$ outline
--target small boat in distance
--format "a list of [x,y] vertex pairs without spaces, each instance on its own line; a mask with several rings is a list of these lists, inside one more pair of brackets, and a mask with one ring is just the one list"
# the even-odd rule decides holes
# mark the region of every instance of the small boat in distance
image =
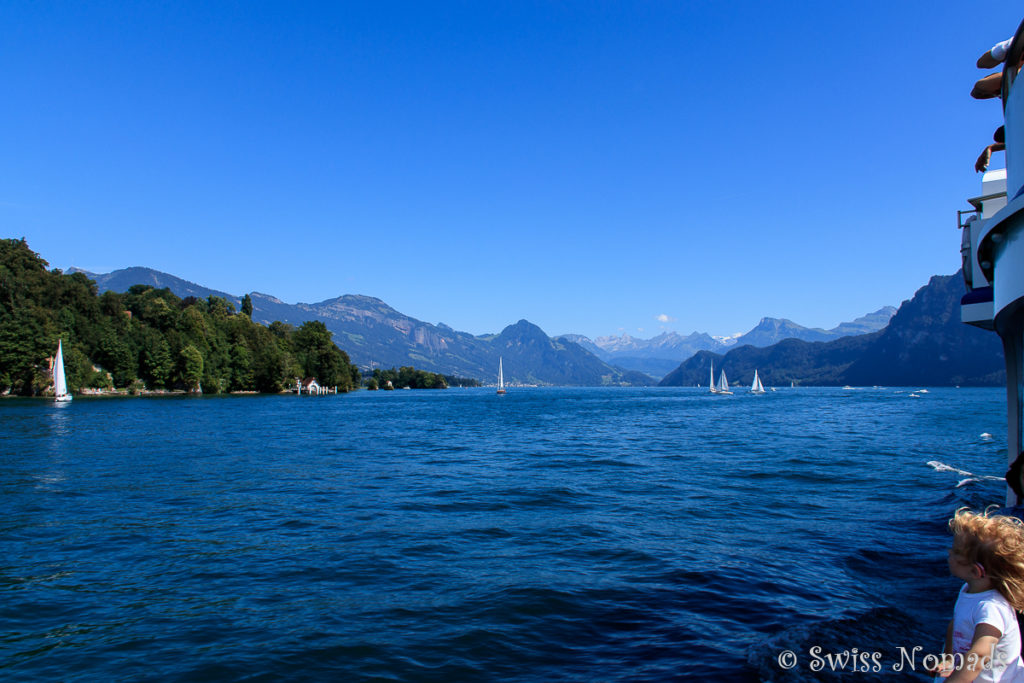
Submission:
[[502,359],[503,358],[499,357],[498,387],[496,393],[500,395],[507,393],[504,387],[503,376],[502,363]]
[[715,385],[714,376],[713,359],[711,362],[710,371],[709,386],[711,394],[718,393]]
[[753,382],[749,393],[758,394],[764,394],[765,390],[761,381],[758,374],[758,372],[755,368],[755,374]]
[[729,390],[729,386],[724,370],[720,374],[719,380],[716,389],[716,393],[724,395],[732,395],[733,392]]
[[55,402],[68,402],[72,400],[72,396],[68,393],[62,354],[62,340],[59,340],[58,347],[53,366],[53,373],[55,393]]

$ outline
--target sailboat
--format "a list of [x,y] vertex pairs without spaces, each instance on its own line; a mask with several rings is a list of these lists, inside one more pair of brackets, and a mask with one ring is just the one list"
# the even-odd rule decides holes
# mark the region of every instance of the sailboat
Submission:
[[711,394],[717,393],[717,390],[715,386],[714,375],[713,361],[711,361],[710,374],[709,385]]
[[502,365],[502,359],[503,358],[499,357],[499,362],[498,383],[497,394],[505,394],[506,392],[504,387]]
[[716,393],[726,395],[732,395],[733,392],[730,391],[727,379],[724,370],[720,374],[719,380],[716,389]]
[[55,401],[60,402],[67,402],[72,400],[72,396],[67,390],[65,373],[62,354],[62,340],[59,340],[57,352],[54,360],[53,373],[55,392]]
[[765,390],[761,381],[758,374],[757,370],[755,368],[755,374],[753,382],[749,393],[758,394],[764,394]]

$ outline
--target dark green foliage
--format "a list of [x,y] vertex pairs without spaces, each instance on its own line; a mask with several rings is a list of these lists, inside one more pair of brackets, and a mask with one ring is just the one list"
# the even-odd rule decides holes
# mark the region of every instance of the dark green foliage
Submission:
[[82,273],[66,275],[57,270],[47,271],[48,264],[31,251],[24,240],[0,240],[0,392],[34,396],[52,388],[49,360],[62,339],[67,381],[72,392],[85,387],[102,387],[201,390],[205,392],[244,391],[278,392],[293,386],[298,376],[314,376],[324,385],[347,391],[358,387],[359,375],[346,354],[333,344],[330,332],[319,323],[297,329],[279,322],[267,328],[252,322],[247,313],[235,314],[235,304],[219,296],[181,299],[168,289],[136,284],[120,295],[109,290],[98,297],[96,285]]
[[407,387],[415,389],[423,388],[428,389],[432,388],[441,389],[448,388],[448,382],[443,375],[421,370],[408,366],[402,366],[396,371],[393,367],[389,370],[375,369],[369,381],[375,384],[367,386],[386,386],[389,380],[392,384],[393,388],[400,389]]
[[140,378],[144,380],[148,386],[155,388],[165,388],[169,386],[174,368],[174,361],[166,337],[155,330],[147,328],[141,336],[143,342],[140,369]]
[[231,390],[244,390],[252,388],[255,384],[255,374],[253,368],[253,362],[252,355],[248,347],[242,343],[235,343],[231,349]]
[[180,355],[181,371],[181,377],[186,389],[192,392],[201,390],[200,383],[203,378],[204,363],[202,355],[196,347],[192,345],[188,345],[181,350]]
[[297,372],[291,372],[290,357],[284,349],[272,339],[267,339],[268,343],[258,347],[254,355],[253,370],[254,390],[262,392],[272,393],[281,391],[293,383],[292,377],[297,376]]
[[475,387],[483,386],[479,380],[471,378],[461,377],[450,375],[444,375],[444,379],[448,386]]
[[292,335],[292,343],[293,353],[300,366],[305,377],[315,377],[323,387],[336,387],[344,392],[358,387],[358,374],[353,375],[353,368],[347,354],[339,349],[332,341],[332,334],[321,321],[309,321],[302,324]]
[[253,311],[253,307],[251,298],[249,294],[245,294],[243,298],[241,306],[241,311],[243,315],[245,315],[251,319]]

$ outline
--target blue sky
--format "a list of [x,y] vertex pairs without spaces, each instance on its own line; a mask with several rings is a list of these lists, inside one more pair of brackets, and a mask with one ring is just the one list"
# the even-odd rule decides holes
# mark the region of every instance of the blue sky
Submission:
[[526,317],[550,334],[654,336],[662,331],[746,332],[763,316],[786,317],[806,326],[827,327],[908,298],[932,275],[955,273],[960,263],[954,213],[981,189],[972,163],[1000,121],[999,104],[970,99],[977,55],[1014,32],[1022,14],[1012,3],[870,1],[854,3],[671,2],[99,3],[3,3],[0,14],[4,102],[0,112],[0,237],[22,237],[54,267],[78,266],[97,273],[142,264],[230,293],[266,292],[290,302],[315,302],[347,293],[369,294],[414,317],[482,335]]

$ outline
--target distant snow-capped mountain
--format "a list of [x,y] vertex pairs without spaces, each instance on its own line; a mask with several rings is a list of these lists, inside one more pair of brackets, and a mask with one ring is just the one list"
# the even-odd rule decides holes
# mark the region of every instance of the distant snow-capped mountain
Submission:
[[641,339],[625,334],[617,336],[602,336],[592,340],[582,335],[565,335],[561,337],[586,348],[606,362],[625,368],[655,375],[663,370],[670,371],[683,361],[702,351],[722,353],[731,348],[744,346],[767,347],[786,339],[799,339],[805,341],[828,341],[847,336],[866,334],[883,329],[896,312],[895,307],[888,306],[849,322],[845,322],[830,330],[804,327],[786,319],[766,317],[747,333],[727,336],[714,336],[706,333],[694,332],[685,336],[675,332],[666,332],[650,339]]

